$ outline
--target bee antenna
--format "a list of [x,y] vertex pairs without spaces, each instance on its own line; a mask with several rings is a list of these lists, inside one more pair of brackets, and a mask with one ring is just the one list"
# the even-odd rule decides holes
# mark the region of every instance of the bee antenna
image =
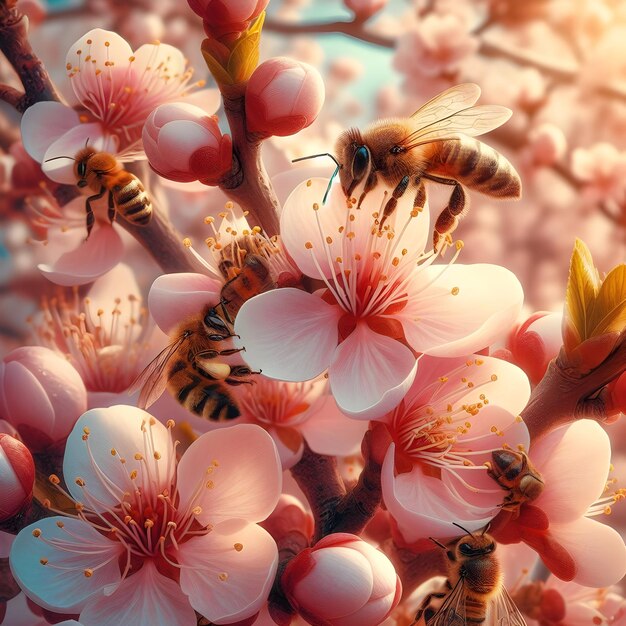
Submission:
[[291,160],[293,163],[314,158],[326,156],[332,159],[336,166],[334,171],[329,180],[328,186],[324,195],[322,204],[325,204],[333,181],[342,166],[338,161],[335,156],[330,153],[321,153],[312,155]]
[[490,528],[491,524],[489,521],[483,530],[483,533],[482,531],[481,536],[483,536],[487,533]]
[[430,540],[438,546],[445,550],[447,550],[447,547],[443,544],[437,540],[432,537],[428,537]]
[[55,161],[53,160],[64,159],[70,159],[75,161],[76,160],[74,157],[68,156],[58,156],[46,160],[43,162]]
[[89,141],[90,138],[88,137],[86,140],[85,144],[85,148],[87,148]]
[[473,533],[469,531],[465,528],[458,524],[459,523],[452,522],[452,524],[456,526],[462,530],[467,534],[468,534],[473,537],[474,537]]

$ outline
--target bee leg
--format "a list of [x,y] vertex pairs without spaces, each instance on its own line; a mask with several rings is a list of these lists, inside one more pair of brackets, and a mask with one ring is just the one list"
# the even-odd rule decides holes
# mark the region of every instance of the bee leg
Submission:
[[386,219],[392,214],[396,207],[399,199],[407,190],[410,180],[409,176],[404,176],[393,191],[391,196],[385,205],[379,225],[379,230],[381,230]]
[[91,204],[92,200],[96,200],[102,197],[106,191],[106,189],[103,185],[100,192],[91,196],[86,199],[86,222],[87,234],[86,241],[89,237],[95,221],[95,218]]
[[454,181],[445,184],[453,184],[454,188],[447,206],[442,211],[436,221],[433,234],[433,244],[435,251],[439,252],[439,245],[443,237],[446,244],[452,243],[450,233],[454,231],[460,218],[467,206],[467,198],[464,190],[462,186]]
[[368,176],[364,185],[364,189],[356,205],[356,209],[360,209],[362,203],[366,195],[376,186],[377,182],[377,176],[375,170],[372,170]]
[[112,225],[115,219],[116,210],[114,202],[113,194],[110,190],[108,198],[108,219]]

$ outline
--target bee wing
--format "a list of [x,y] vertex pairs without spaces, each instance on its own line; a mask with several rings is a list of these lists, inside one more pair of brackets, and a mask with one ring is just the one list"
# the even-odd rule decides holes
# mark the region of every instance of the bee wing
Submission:
[[137,161],[138,160],[143,160],[147,158],[141,141],[138,141],[130,145],[120,152],[116,153],[116,159],[121,163]]
[[458,139],[460,135],[471,136],[477,136],[488,132],[502,125],[512,116],[512,110],[499,105],[480,105],[455,112],[436,120],[425,126],[421,126],[404,138],[401,144],[405,149],[411,149],[422,144],[445,140]]
[[138,407],[145,409],[155,402],[165,390],[167,385],[166,367],[169,362],[175,355],[186,338],[184,335],[181,335],[155,357],[134,381],[128,389],[129,395],[138,389],[141,389],[138,401]]
[[423,105],[411,116],[418,127],[424,127],[459,111],[472,107],[477,101],[481,93],[480,87],[473,83],[464,83],[450,88],[434,97]]
[[427,626],[467,626],[465,605],[466,595],[464,577],[461,576],[455,586],[446,597],[436,614],[427,622]]
[[499,592],[490,601],[488,607],[486,620],[483,626],[527,626],[526,621],[512,599],[505,587],[502,585]]

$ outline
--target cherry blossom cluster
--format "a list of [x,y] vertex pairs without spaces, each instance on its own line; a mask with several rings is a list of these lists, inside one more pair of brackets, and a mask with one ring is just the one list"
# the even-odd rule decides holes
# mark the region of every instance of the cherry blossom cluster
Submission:
[[[355,159],[341,163],[333,141],[346,128],[332,118],[344,85],[359,79],[359,63],[337,59],[324,75],[311,50],[307,62],[265,43],[267,32],[337,31],[394,51],[390,61],[403,79],[401,99],[381,90],[378,104],[396,125],[433,95],[482,71],[478,56],[494,54],[499,44],[482,35],[494,20],[532,22],[531,9],[499,3],[416,2],[407,18],[386,22],[387,0],[344,0],[350,21],[299,26],[284,17],[302,8],[298,2],[195,0],[127,14],[126,24],[90,22],[68,49],[58,77],[52,59],[32,52],[27,25],[47,22],[44,8],[24,1],[0,4],[0,50],[24,89],[0,84],[0,97],[22,115],[7,161],[16,198],[3,245],[26,294],[23,339],[0,346],[0,624],[34,626],[56,623],[81,626],[224,625],[402,626],[434,623],[423,610],[432,599],[454,593],[450,546],[461,536],[493,536],[499,575],[487,603],[487,617],[497,624],[496,599],[505,593],[529,626],[626,625],[626,561],[623,452],[614,437],[626,408],[626,264],[598,262],[604,252],[578,238],[560,242],[568,250],[556,313],[524,306],[526,280],[461,238],[464,231],[490,239],[491,228],[473,208],[440,246],[433,245],[434,221],[448,201],[446,183],[462,177],[450,169],[424,192],[398,184],[366,140],[354,139]],[[531,190],[521,212],[530,210],[538,180],[548,171],[564,180],[590,206],[618,212],[623,202],[624,152],[600,140],[572,147],[567,127],[537,113],[552,88],[537,62],[503,90],[490,73],[484,76],[485,100],[515,107],[513,119],[494,133],[495,141],[526,136],[515,164]],[[588,6],[584,18],[554,4],[550,23],[575,30],[593,48],[610,19]],[[480,157],[459,151],[459,173],[478,169]],[[153,40],[171,18],[174,44]],[[14,241],[26,232],[30,250],[22,262]],[[434,152],[464,138],[436,136]],[[368,154],[368,176],[356,179],[363,151]],[[527,26],[522,41],[540,39],[543,32]],[[145,224],[134,217],[149,205]],[[602,91],[589,75],[587,89]],[[354,185],[342,183],[350,170]]]

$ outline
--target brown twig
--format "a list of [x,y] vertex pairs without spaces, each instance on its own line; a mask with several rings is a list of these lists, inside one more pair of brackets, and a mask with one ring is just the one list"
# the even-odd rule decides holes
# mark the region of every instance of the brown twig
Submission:
[[17,74],[24,88],[24,94],[7,86],[0,87],[0,97],[16,108],[21,113],[33,104],[41,101],[60,100],[47,72],[41,62],[31,48],[27,35],[27,20],[15,7],[15,0],[0,0],[0,49]]
[[522,412],[521,415],[529,430],[532,442],[559,426],[581,418],[591,418],[602,422],[607,418],[604,400],[599,392],[626,369],[626,341],[622,340],[608,357],[598,366],[585,375],[573,368],[567,366],[567,358],[563,349],[557,358],[550,363],[544,377],[533,391],[529,402]]
[[315,524],[314,543],[331,532],[334,526],[337,507],[346,494],[346,489],[338,470],[336,458],[314,453],[305,442],[303,455],[301,459],[291,470],[292,475],[300,488],[304,493],[311,508]]
[[249,212],[249,221],[252,226],[260,226],[269,237],[279,233],[278,200],[261,159],[261,141],[250,136],[247,130],[245,115],[245,101],[242,93],[233,97],[223,94],[224,108],[229,123],[233,144],[233,170],[220,181],[220,188],[234,201],[241,205],[243,209]]

